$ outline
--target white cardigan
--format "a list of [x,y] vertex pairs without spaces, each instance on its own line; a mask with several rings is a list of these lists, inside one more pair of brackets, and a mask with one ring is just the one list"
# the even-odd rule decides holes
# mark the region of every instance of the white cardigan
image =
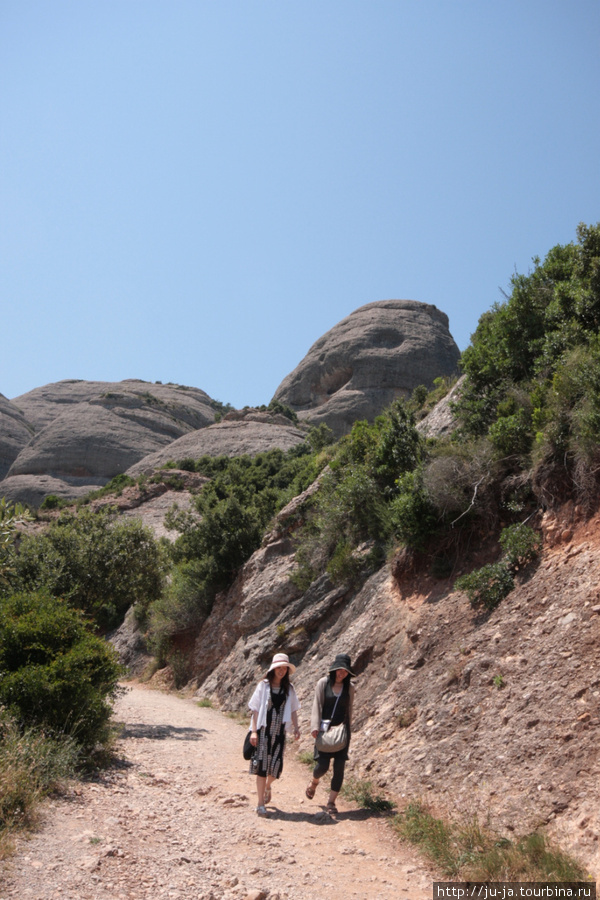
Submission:
[[[270,682],[265,677],[257,686],[248,704],[251,711],[258,713],[257,720],[257,731],[266,724],[268,704],[270,697]],[[283,722],[287,731],[292,731],[292,714],[301,708],[301,706],[294,688],[290,682],[288,695],[285,703],[283,715]]]

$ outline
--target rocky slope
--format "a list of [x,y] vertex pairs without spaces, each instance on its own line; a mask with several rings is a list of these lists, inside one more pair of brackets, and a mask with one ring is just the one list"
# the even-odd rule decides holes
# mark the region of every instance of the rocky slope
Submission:
[[197,459],[205,455],[214,457],[222,455],[230,457],[245,455],[253,455],[276,448],[286,451],[306,440],[306,432],[294,427],[291,420],[282,415],[272,415],[256,411],[241,411],[226,415],[224,421],[185,435],[162,449],[143,458],[128,469],[127,474],[134,477],[144,474],[149,474],[169,461],[180,461],[187,458]]
[[[586,521],[570,506],[536,523],[544,535],[544,553],[537,567],[523,573],[516,588],[496,610],[484,615],[472,609],[465,595],[453,591],[454,578],[437,581],[425,571],[405,571],[401,557],[383,567],[357,591],[333,586],[325,575],[303,594],[287,580],[294,563],[292,535],[298,521],[298,503],[280,513],[277,526],[244,568],[231,590],[220,597],[194,645],[194,675],[198,696],[210,697],[225,709],[243,709],[247,695],[274,652],[284,650],[299,667],[294,680],[307,716],[314,684],[337,652],[349,652],[359,674],[351,769],[354,775],[375,781],[402,804],[409,798],[423,798],[445,814],[458,818],[476,815],[508,835],[545,825],[596,874],[600,874],[600,768],[598,730],[600,722],[600,515]],[[483,542],[479,560],[470,560],[470,569],[493,557],[498,548]]]
[[433,305],[407,300],[390,300],[371,303],[359,308],[336,325],[313,345],[298,366],[280,384],[273,398],[293,408],[301,418],[313,424],[324,422],[339,436],[350,431],[354,420],[365,419],[370,421],[396,398],[409,396],[416,387],[422,384],[430,387],[436,377],[456,374],[460,353],[448,329],[448,317]]

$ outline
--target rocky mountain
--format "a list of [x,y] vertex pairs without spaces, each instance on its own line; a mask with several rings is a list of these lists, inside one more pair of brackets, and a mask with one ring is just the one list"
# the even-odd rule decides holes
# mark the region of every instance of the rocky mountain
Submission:
[[305,427],[295,428],[287,417],[248,409],[227,414],[222,423],[215,424],[215,412],[219,406],[201,389],[172,384],[154,384],[133,379],[116,383],[67,380],[37,388],[9,401],[0,394],[0,495],[38,507],[49,493],[62,498],[77,498],[107,483],[113,476],[125,472],[134,476],[149,472],[169,461],[201,456],[252,454],[274,448],[289,449],[305,439],[307,424],[326,423],[338,436],[350,430],[353,422],[364,417],[371,420],[397,397],[408,395],[418,384],[430,385],[437,376],[454,374],[460,353],[448,330],[448,317],[434,306],[402,299],[371,303],[355,311],[315,343],[303,361],[280,385],[273,398],[296,410]]
[[0,482],[5,477],[18,454],[27,444],[34,433],[34,428],[27,421],[22,411],[0,393]]
[[448,317],[433,305],[407,300],[389,300],[370,303],[354,311],[313,344],[305,357],[278,387],[273,398],[295,410],[301,420],[317,425],[324,421],[338,437],[350,431],[354,421],[365,419],[370,421],[396,398],[409,396],[418,385],[431,386],[436,377],[456,374],[460,352],[449,331]]
[[37,506],[49,492],[65,498],[80,496],[102,485],[143,457],[187,433],[211,424],[216,417],[209,395],[199,389],[180,386],[151,384],[137,380],[127,380],[119,383],[64,381],[36,389],[8,402],[15,422],[26,423],[28,442],[15,447],[16,452],[4,479],[0,484],[0,493],[9,498],[21,500]]
[[[278,513],[272,528],[228,591],[222,592],[192,643],[189,690],[223,709],[245,713],[247,700],[275,652],[287,652],[298,667],[294,681],[303,706],[300,718],[304,735],[299,749],[309,751],[308,722],[315,683],[338,652],[349,652],[358,675],[356,713],[349,773],[382,789],[401,808],[410,800],[424,800],[437,812],[455,820],[478,818],[509,838],[542,826],[595,874],[600,875],[600,767],[598,736],[600,720],[600,512],[590,519],[573,502],[539,514],[531,524],[542,535],[544,550],[538,562],[517,574],[515,589],[492,612],[472,608],[465,594],[453,590],[457,576],[499,558],[500,549],[494,538],[483,535],[476,549],[448,577],[434,577],[427,563],[399,553],[359,586],[334,585],[325,574],[303,591],[289,580],[295,565],[295,536],[320,480]],[[123,659],[139,673],[148,659],[131,616],[114,638]],[[426,434],[445,433],[450,425],[447,397],[421,423]],[[169,685],[169,668],[156,674],[157,683]]]

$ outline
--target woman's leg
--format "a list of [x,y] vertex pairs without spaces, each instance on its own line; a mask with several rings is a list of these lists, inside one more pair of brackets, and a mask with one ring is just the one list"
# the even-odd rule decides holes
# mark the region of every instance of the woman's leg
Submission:
[[331,754],[327,754],[319,753],[313,772],[313,780],[317,781],[328,772],[331,759]]
[[319,754],[312,775],[312,780],[309,784],[306,790],[306,795],[309,799],[313,798],[320,779],[328,771],[331,757],[329,754]]
[[264,794],[264,804],[269,803],[271,799],[271,786],[275,779],[275,775],[268,775],[266,779],[265,789]]
[[257,774],[256,783],[257,787],[258,807],[264,807],[264,798],[265,790],[267,779],[263,776],[258,776]]
[[328,800],[328,807],[335,809],[335,805],[337,797],[341,789],[343,783],[346,760],[341,757],[334,757],[333,767],[333,771],[330,794]]

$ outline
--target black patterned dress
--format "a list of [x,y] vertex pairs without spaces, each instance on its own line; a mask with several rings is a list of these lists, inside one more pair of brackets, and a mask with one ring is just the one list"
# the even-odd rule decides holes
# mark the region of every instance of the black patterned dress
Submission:
[[286,696],[283,690],[271,688],[267,711],[266,725],[261,728],[258,734],[257,750],[250,762],[250,773],[262,777],[272,776],[279,778],[283,769],[283,759],[285,743],[285,729],[283,718]]

